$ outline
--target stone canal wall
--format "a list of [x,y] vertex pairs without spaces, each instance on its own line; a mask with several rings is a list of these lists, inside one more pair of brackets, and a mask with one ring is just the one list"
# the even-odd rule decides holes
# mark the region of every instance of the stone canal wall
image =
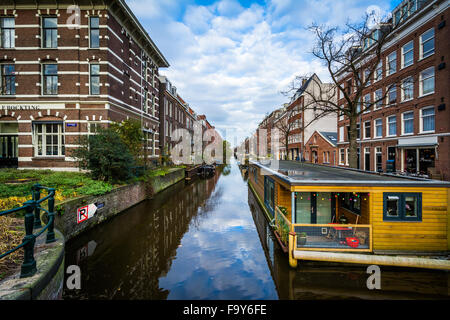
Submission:
[[183,169],[173,169],[171,172],[163,176],[161,176],[153,177],[151,181],[149,183],[149,194],[151,197],[156,194],[164,190],[182,180],[185,178],[185,170]]
[[62,299],[63,284],[64,278],[64,248],[65,240],[63,235],[59,231],[55,229],[57,241],[50,244],[45,244],[46,236],[46,232],[36,239],[36,244],[34,257],[36,261],[37,272],[34,276],[26,278],[20,278],[20,267],[16,273],[0,282],[0,300],[55,300]]
[[[184,169],[176,169],[163,176],[152,177],[150,181],[141,182],[117,188],[106,194],[98,196],[88,196],[72,199],[57,205],[58,212],[56,219],[56,227],[62,231],[67,240],[71,239],[101,223],[113,217],[131,207],[151,197],[157,193],[184,179],[185,175]],[[78,210],[84,207],[89,207],[89,211],[96,210],[92,216],[81,222],[78,221]],[[93,205],[98,208],[95,209]]]

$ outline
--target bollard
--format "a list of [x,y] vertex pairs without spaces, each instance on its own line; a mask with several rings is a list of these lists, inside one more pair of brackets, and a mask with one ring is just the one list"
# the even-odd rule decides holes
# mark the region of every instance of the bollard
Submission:
[[30,277],[34,275],[37,271],[36,266],[36,262],[34,258],[34,253],[35,237],[33,233],[34,216],[33,211],[36,209],[37,205],[36,201],[31,200],[24,203],[26,212],[25,217],[25,227],[26,235],[23,240],[23,242],[27,242],[24,246],[24,261],[21,267],[21,271],[20,278]]
[[51,188],[49,190],[48,188],[49,195],[50,193],[54,194],[48,199],[48,212],[49,212],[48,216],[49,222],[48,221],[49,225],[47,232],[46,244],[47,243],[51,243],[56,241],[56,239],[54,230],[55,210],[54,212],[55,196],[55,189]]
[[289,243],[288,247],[289,253],[289,263],[292,268],[297,268],[298,263],[297,262],[297,261],[293,256],[294,247],[296,247],[297,235],[295,232],[290,232],[289,235]]
[[[42,225],[40,217],[40,208],[39,210],[37,205],[34,211],[34,223],[33,227],[34,229],[38,229],[42,227]],[[40,199],[40,190],[41,186],[40,184],[36,184],[32,186],[32,199],[35,201],[39,201]]]

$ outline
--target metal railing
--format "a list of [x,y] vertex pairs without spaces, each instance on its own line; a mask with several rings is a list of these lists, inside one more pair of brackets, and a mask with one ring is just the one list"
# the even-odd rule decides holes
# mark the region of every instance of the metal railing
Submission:
[[[34,258],[34,251],[36,239],[46,231],[46,243],[51,243],[56,241],[54,229],[55,211],[55,189],[44,187],[39,184],[32,185],[32,200],[25,202],[22,207],[12,209],[0,212],[0,217],[19,212],[23,210],[25,211],[24,221],[25,227],[25,236],[20,245],[0,255],[0,259],[5,257],[22,248],[24,249],[24,260],[22,264],[20,277],[23,278],[33,276],[36,272],[36,262]],[[40,216],[41,210],[48,214],[48,222],[43,228]],[[41,199],[41,190],[47,190],[47,196]],[[48,201],[48,208],[44,209],[41,205],[44,201]],[[36,230],[41,229],[35,235],[32,230]]]
[[296,235],[297,240],[294,247],[297,250],[335,251],[345,251],[370,252],[372,248],[372,225],[340,224],[293,224],[292,227]]

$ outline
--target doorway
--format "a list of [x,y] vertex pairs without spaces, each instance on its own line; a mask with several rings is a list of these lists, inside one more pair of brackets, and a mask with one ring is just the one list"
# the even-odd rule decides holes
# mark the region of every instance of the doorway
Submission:
[[336,206],[335,196],[334,193],[324,192],[295,192],[295,223],[302,224],[329,224],[335,220]]
[[0,168],[18,168],[18,123],[0,123]]

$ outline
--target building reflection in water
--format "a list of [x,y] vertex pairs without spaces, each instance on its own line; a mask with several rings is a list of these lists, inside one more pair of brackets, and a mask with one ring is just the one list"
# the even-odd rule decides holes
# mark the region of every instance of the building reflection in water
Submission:
[[196,179],[189,183],[182,182],[159,194],[153,199],[142,203],[128,210],[107,223],[101,225],[67,244],[66,251],[66,266],[75,264],[80,266],[82,277],[81,290],[70,291],[66,290],[64,294],[64,299],[167,299],[169,291],[160,288],[159,279],[167,274],[170,269],[183,235],[187,232],[190,226],[196,227],[202,215],[212,212],[215,204],[214,198],[220,197],[220,189],[211,197],[224,168],[219,166],[213,178],[205,180]]
[[449,289],[450,279],[449,273],[444,271],[426,270],[410,268],[399,268],[381,267],[381,290],[367,290],[366,281],[369,276],[366,272],[366,266],[343,264],[300,261],[297,269],[290,268],[287,255],[282,252],[260,207],[250,188],[248,194],[248,200],[251,211],[270,270],[277,289],[279,298],[284,300],[339,299],[450,299]]

